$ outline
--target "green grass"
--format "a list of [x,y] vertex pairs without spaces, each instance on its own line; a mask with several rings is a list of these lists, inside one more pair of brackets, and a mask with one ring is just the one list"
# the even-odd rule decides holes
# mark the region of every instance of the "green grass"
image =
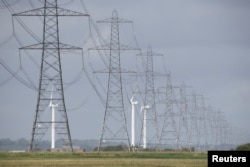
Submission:
[[97,167],[134,167],[132,166],[141,167],[162,167],[166,166],[173,167],[183,166],[190,167],[203,167],[207,166],[207,154],[203,153],[191,152],[193,153],[185,152],[138,152],[134,153],[122,152],[103,152],[77,153],[45,152],[23,153],[9,153],[5,152],[0,154],[0,166],[2,167],[6,166],[17,167],[21,166],[26,167],[41,166],[72,166],[76,167],[80,166]]
[[16,158],[20,159],[25,158],[72,158],[142,158],[163,159],[207,159],[207,153],[191,152],[193,153],[187,152],[138,152],[134,153],[122,152],[103,152],[97,153],[99,152],[80,153],[76,153],[56,152],[39,152],[29,153],[31,152],[19,153],[4,152],[0,153],[0,159],[9,159]]

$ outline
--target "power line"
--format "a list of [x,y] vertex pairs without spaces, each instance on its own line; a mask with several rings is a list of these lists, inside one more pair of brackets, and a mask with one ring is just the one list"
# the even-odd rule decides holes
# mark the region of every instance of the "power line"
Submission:
[[0,43],[0,47],[1,47],[10,41],[14,36],[13,32],[12,34],[9,35],[4,41]]
[[[40,42],[42,40],[36,35],[35,35],[31,29],[27,27],[27,26],[19,17],[15,17],[18,22],[24,29],[27,33],[33,37],[36,41]],[[8,9],[11,14],[13,15],[15,12],[11,6],[10,6],[6,0],[2,0],[2,1],[7,9]],[[14,31],[14,23],[12,19],[13,29]]]
[[27,82],[22,78],[18,75],[17,76],[17,72],[13,71],[2,59],[0,59],[0,63],[4,68],[6,70],[15,78],[21,83],[27,87],[33,90],[37,91],[39,89],[35,87],[31,84]]
[[[18,70],[14,71],[14,74],[13,75],[11,74],[12,75],[0,83],[0,87],[6,84],[13,79],[15,75],[19,75],[17,74],[19,73],[21,69],[19,68]],[[0,64],[2,65],[1,62]]]
[[[13,2],[8,4],[9,6],[13,6],[20,2],[20,0],[17,0]],[[3,1],[3,0],[0,1],[0,2],[4,3],[0,5],[0,9],[2,9],[7,8]]]

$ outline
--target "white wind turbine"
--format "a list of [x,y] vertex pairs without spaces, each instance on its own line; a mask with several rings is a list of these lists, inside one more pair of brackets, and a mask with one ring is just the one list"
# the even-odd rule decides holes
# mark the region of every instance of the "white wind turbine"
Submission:
[[55,149],[55,113],[56,109],[58,106],[58,104],[54,104],[53,101],[53,89],[52,87],[51,98],[49,106],[51,110],[52,115],[51,118],[51,149]]
[[135,145],[135,105],[138,104],[138,101],[133,101],[135,95],[133,95],[130,100],[132,110],[131,111],[131,144],[133,148]]
[[141,106],[141,108],[140,112],[144,111],[143,112],[144,116],[143,114],[143,149],[146,149],[147,147],[147,128],[146,130],[147,126],[147,114],[146,110],[150,108],[150,106],[148,105],[144,106]]

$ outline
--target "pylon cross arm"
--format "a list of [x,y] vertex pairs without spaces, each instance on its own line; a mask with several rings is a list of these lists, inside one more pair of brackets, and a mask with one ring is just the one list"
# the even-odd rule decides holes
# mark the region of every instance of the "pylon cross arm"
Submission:
[[96,48],[90,48],[87,50],[142,50],[139,48],[134,47],[121,44],[119,44],[119,47],[115,48],[116,47],[111,47],[111,45],[107,44],[104,45],[95,47]]
[[42,44],[44,43],[39,43],[37,44],[31,45],[19,48],[19,49],[23,50],[22,49],[45,49],[43,48],[50,49],[57,49],[59,48],[61,50],[65,50],[63,49],[67,50],[71,49],[82,50],[82,48],[66,44],[61,43],[57,44],[59,43],[48,43]]
[[133,21],[125,20],[126,19],[114,18],[107,18],[109,19],[105,19],[97,21],[97,23],[110,23],[114,22],[119,23],[133,23]]
[[[44,7],[31,10],[22,12],[20,13],[13,14],[12,16],[45,16],[45,11],[49,10],[50,8],[53,11],[55,11],[56,6],[54,7],[46,7],[46,8]],[[57,8],[57,13],[55,12],[50,12],[46,13],[46,16],[89,16],[88,14],[80,13],[81,12],[76,12],[71,10],[65,9],[58,7]]]

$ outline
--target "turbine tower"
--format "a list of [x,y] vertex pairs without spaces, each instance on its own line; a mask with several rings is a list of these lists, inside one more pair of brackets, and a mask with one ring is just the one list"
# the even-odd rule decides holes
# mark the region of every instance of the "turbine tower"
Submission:
[[142,145],[144,150],[145,149],[147,148],[147,109],[148,109],[151,107],[147,105],[145,106],[141,106],[141,111],[140,112],[144,111],[143,112],[143,145]]
[[134,96],[134,94],[130,100],[131,106],[131,146],[134,147],[135,145],[135,105],[138,104],[138,101],[133,101]]
[[[60,43],[59,31],[59,27],[58,16],[89,16],[86,14],[76,12],[58,7],[57,0],[44,0],[44,5],[43,7],[27,11],[15,14],[12,16],[39,16],[43,17],[43,34],[42,41],[36,44],[20,48],[23,49],[42,50],[40,73],[38,96],[35,114],[35,118],[33,124],[32,133],[32,137],[30,145],[30,151],[34,151],[39,150],[39,144],[47,132],[50,126],[55,125],[55,131],[59,136],[65,146],[68,146],[70,152],[73,150],[72,145],[70,132],[68,120],[65,103],[63,83],[62,75],[61,58],[60,54],[61,50],[72,50],[76,49],[82,51],[82,48],[76,47],[66,44]],[[58,121],[53,122],[49,120],[49,116],[45,117],[45,112],[50,102],[51,87],[56,88],[53,92],[54,97],[52,99],[55,104],[58,104]]]
[[102,20],[97,23],[111,23],[111,34],[110,43],[106,45],[92,48],[88,50],[110,50],[109,65],[108,69],[103,71],[98,71],[101,73],[108,73],[108,83],[107,94],[103,125],[102,127],[100,140],[98,150],[101,151],[105,143],[111,142],[112,145],[121,145],[127,144],[128,149],[130,152],[130,143],[127,126],[127,122],[124,109],[123,89],[122,80],[122,73],[132,73],[127,70],[121,69],[121,65],[120,52],[122,50],[138,50],[138,48],[122,45],[119,38],[119,23],[133,23],[127,20],[118,18],[118,14],[116,10],[113,10],[112,14],[112,18]]
[[51,96],[51,100],[49,106],[51,109],[51,123],[52,121],[51,125],[52,123],[51,128],[51,150],[55,149],[55,119],[56,121],[55,116],[55,112],[57,107],[58,109],[58,104],[53,103],[53,90],[52,88]]

